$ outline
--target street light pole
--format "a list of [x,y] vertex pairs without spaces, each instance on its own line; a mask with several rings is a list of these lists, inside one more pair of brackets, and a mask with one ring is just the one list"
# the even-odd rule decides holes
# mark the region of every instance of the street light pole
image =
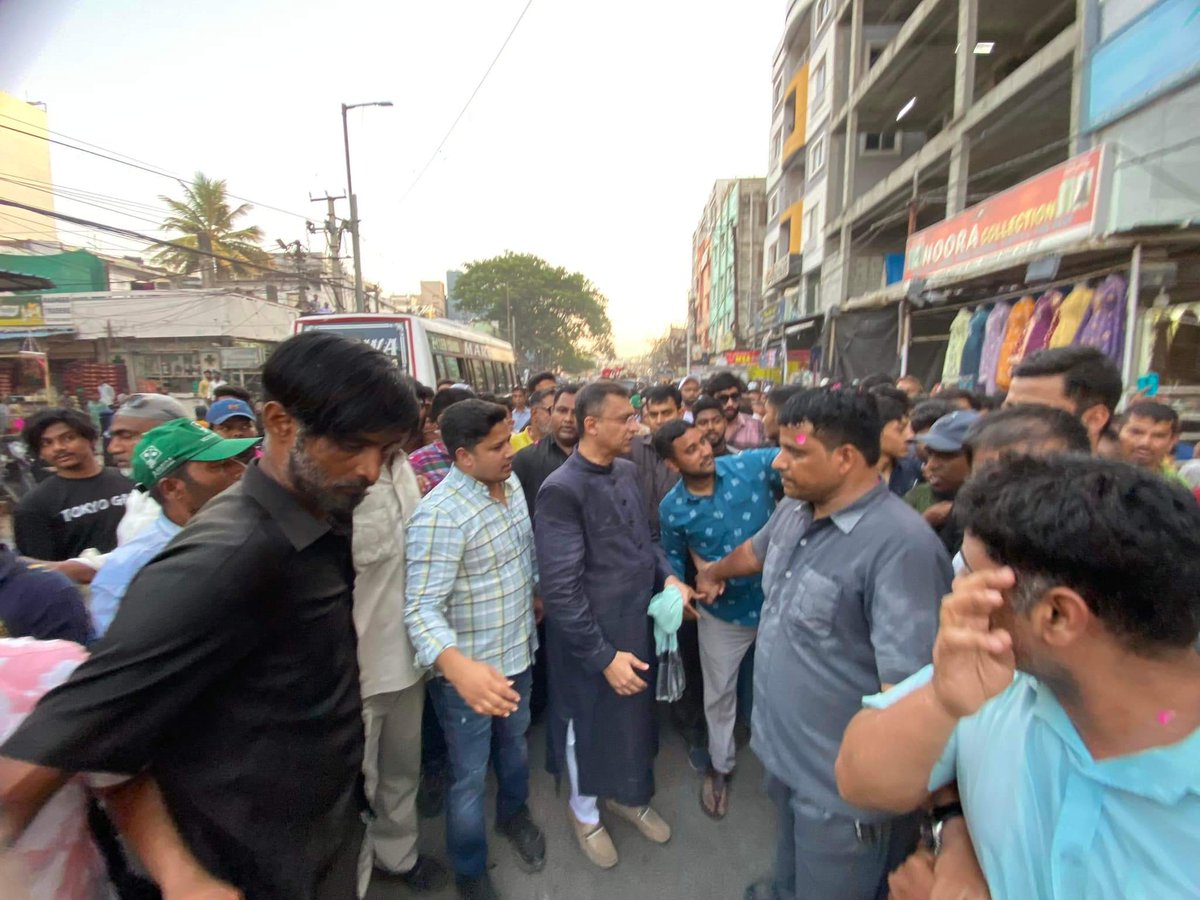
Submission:
[[348,123],[347,114],[350,109],[373,106],[389,107],[393,105],[390,100],[355,104],[341,104],[347,183],[347,192],[350,209],[350,220],[355,279],[354,292],[356,312],[365,312],[365,300],[361,259],[359,221],[356,195],[353,190],[348,132]]

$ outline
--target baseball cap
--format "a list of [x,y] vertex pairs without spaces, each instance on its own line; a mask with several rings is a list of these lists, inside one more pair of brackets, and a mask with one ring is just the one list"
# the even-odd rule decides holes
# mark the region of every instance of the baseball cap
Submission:
[[164,423],[178,418],[186,418],[188,414],[180,402],[169,396],[158,394],[139,393],[128,396],[115,413],[116,417],[121,417],[159,421]]
[[979,412],[967,410],[958,410],[939,418],[927,432],[918,436],[914,439],[935,452],[950,453],[957,453],[962,451],[966,435],[971,426],[981,417]]
[[145,433],[134,450],[132,462],[133,481],[148,489],[183,464],[193,461],[202,462],[222,461],[236,456],[257,444],[259,438],[235,439],[224,439],[190,420],[175,420],[156,427]]
[[215,401],[208,409],[206,420],[213,425],[221,424],[231,418],[240,416],[255,421],[255,413],[248,403],[238,398],[232,397],[224,397]]

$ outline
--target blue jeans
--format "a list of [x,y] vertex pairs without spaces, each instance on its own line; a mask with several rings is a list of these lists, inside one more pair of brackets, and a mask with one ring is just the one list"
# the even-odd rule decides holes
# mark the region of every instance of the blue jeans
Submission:
[[529,789],[529,768],[526,736],[530,719],[529,704],[532,674],[528,669],[510,679],[521,698],[518,709],[507,718],[484,716],[473,711],[448,681],[437,677],[430,682],[430,693],[446,738],[452,779],[446,806],[446,841],[454,872],[460,876],[480,876],[486,872],[487,847],[484,805],[487,768],[490,759],[495,770],[498,784],[496,817],[499,824],[507,821],[527,803]]

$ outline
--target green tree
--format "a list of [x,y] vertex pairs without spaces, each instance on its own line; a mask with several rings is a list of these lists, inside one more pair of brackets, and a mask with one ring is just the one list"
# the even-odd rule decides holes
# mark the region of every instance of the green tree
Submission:
[[[154,258],[155,263],[179,274],[190,274],[199,271],[205,276],[214,275],[216,280],[229,280],[255,274],[270,263],[269,255],[259,246],[264,234],[257,226],[237,227],[237,221],[249,213],[253,206],[244,203],[233,209],[229,204],[226,180],[210,179],[198,172],[190,185],[182,185],[185,195],[183,200],[159,196],[172,212],[161,225],[164,231],[176,233],[169,239],[179,246],[163,248]],[[216,259],[193,250],[207,251],[226,259]]]
[[[612,328],[607,312],[607,300],[591,282],[581,274],[554,267],[536,256],[507,252],[501,256],[469,263],[456,283],[455,296],[458,308],[500,324],[499,333],[514,343],[519,363],[534,368],[556,368],[571,372],[591,368],[597,355],[611,355],[613,351]],[[510,336],[510,312],[514,337]]]

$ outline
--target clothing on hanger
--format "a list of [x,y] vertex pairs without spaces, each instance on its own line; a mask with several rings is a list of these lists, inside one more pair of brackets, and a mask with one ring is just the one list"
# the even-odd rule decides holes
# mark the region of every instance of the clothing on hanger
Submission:
[[1025,296],[1013,305],[1009,313],[1004,337],[1000,349],[994,380],[994,387],[989,393],[1008,390],[1011,383],[1011,373],[1035,311],[1035,302],[1032,296]]
[[995,393],[995,378],[1002,345],[1004,341],[1011,307],[1003,301],[995,304],[986,321],[984,340],[979,369],[978,382],[982,390],[987,394]]
[[1101,350],[1115,362],[1120,364],[1124,349],[1125,317],[1127,282],[1120,274],[1113,274],[1108,276],[1094,293],[1090,307],[1090,314],[1078,334],[1075,342],[1081,345],[1095,347]]
[[941,378],[941,383],[948,386],[957,384],[960,370],[963,350],[968,336],[970,323],[972,316],[972,309],[960,309],[950,325],[948,343]]
[[1062,347],[1071,345],[1085,324],[1090,313],[1093,291],[1083,282],[1079,282],[1059,305],[1046,347]]
[[993,304],[985,304],[976,309],[969,322],[967,339],[964,345],[958,381],[959,387],[973,391],[978,383],[988,318],[992,311]]
[[1021,360],[1032,353],[1045,348],[1048,344],[1058,309],[1063,299],[1063,294],[1057,290],[1051,290],[1042,294],[1038,299],[1017,352],[1017,361]]

